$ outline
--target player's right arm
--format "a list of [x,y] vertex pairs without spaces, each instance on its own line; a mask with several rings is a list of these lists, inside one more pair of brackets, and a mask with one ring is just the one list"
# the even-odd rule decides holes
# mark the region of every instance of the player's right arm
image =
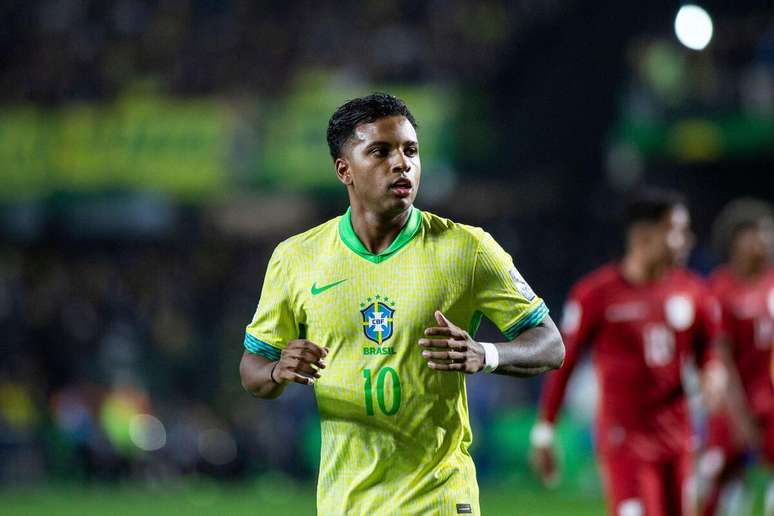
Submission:
[[561,329],[566,351],[564,364],[561,368],[548,374],[543,389],[539,409],[539,417],[531,433],[531,456],[533,466],[543,482],[548,485],[555,484],[558,479],[557,461],[554,446],[554,427],[565,393],[568,381],[581,356],[586,345],[591,339],[599,318],[597,314],[599,309],[594,299],[596,293],[580,284],[572,290],[564,307]]
[[319,369],[325,368],[324,359],[328,350],[304,339],[289,341],[287,347],[283,349],[279,360],[273,361],[263,356],[245,351],[240,364],[240,374],[243,388],[258,398],[273,399],[279,396],[287,384],[293,382],[308,385],[313,384],[320,376]]
[[285,255],[285,247],[281,244],[275,250],[269,262],[264,280],[259,303],[251,323],[247,326],[244,341],[244,351],[240,365],[240,376],[243,387],[256,397],[272,399],[280,395],[288,382],[312,384],[319,376],[319,369],[325,368],[324,359],[328,350],[300,337],[301,326],[289,292],[289,285],[293,277],[289,261]]

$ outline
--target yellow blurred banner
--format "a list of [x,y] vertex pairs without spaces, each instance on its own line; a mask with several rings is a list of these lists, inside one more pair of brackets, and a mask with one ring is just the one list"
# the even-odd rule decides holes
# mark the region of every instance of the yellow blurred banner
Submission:
[[228,112],[215,101],[207,99],[182,100],[142,97],[124,99],[108,104],[71,104],[58,108],[31,106],[5,106],[0,109],[0,198],[7,200],[23,198],[54,191],[87,191],[117,189],[157,190],[185,197],[194,197],[222,189],[226,184],[225,160],[228,137]]

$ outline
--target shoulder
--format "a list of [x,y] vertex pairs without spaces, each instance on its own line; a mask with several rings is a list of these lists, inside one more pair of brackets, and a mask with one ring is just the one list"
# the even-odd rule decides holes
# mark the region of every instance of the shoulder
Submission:
[[480,228],[456,222],[427,211],[421,211],[422,217],[422,226],[424,230],[429,236],[438,237],[445,237],[456,236],[473,239],[478,235],[485,232]]
[[300,255],[307,255],[312,251],[319,253],[320,249],[331,244],[337,238],[338,224],[341,217],[336,217],[321,224],[301,233],[292,236],[284,240],[277,245],[274,252],[275,258],[288,258]]
[[443,240],[462,245],[479,247],[492,245],[496,243],[492,236],[482,228],[457,222],[451,220],[426,211],[422,211],[422,225],[425,232],[426,238],[433,239]]

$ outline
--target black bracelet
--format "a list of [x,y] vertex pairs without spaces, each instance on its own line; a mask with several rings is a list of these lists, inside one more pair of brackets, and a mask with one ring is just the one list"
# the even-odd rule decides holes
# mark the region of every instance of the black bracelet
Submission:
[[278,360],[277,362],[275,362],[270,372],[270,377],[273,383],[277,384],[275,385],[280,385],[280,383],[275,380],[273,375],[274,371],[277,366],[279,362]]

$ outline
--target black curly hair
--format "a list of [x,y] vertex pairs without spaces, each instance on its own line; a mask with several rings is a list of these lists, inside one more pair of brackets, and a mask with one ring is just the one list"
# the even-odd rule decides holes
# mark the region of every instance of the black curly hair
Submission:
[[630,229],[633,225],[640,223],[656,223],[663,219],[670,210],[678,206],[687,206],[684,196],[677,191],[649,186],[647,187],[642,187],[634,192],[629,196],[625,206],[623,223],[626,230]]
[[393,116],[404,116],[416,130],[418,124],[406,105],[404,101],[393,95],[377,92],[370,95],[350,100],[335,110],[329,121],[327,132],[327,141],[330,153],[334,161],[341,156],[342,147],[353,134],[356,126],[365,123],[370,123],[382,118]]

